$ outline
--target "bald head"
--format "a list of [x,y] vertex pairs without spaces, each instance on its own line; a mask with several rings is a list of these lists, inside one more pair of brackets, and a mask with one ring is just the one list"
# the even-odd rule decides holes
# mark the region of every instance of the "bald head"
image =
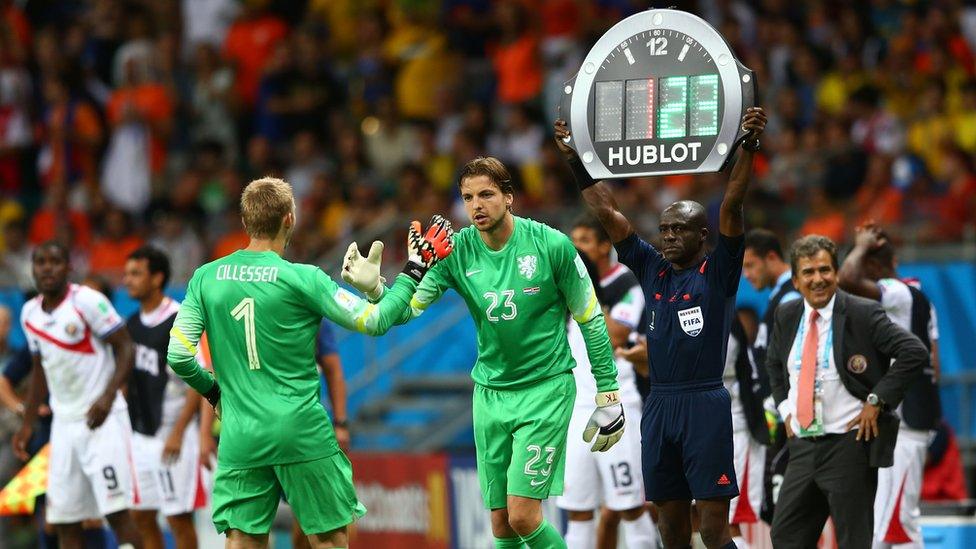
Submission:
[[673,217],[675,221],[679,221],[698,229],[707,227],[707,217],[705,209],[703,205],[695,201],[689,200],[682,200],[673,203],[663,211],[662,216]]

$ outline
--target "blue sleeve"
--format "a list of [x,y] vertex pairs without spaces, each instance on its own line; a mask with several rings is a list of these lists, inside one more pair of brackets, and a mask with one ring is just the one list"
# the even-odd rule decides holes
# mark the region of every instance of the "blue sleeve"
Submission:
[[16,386],[29,376],[32,366],[32,362],[30,353],[25,347],[15,352],[13,357],[3,370],[2,375],[8,379],[12,386]]
[[614,244],[620,262],[629,268],[637,277],[641,281],[645,280],[646,273],[653,273],[665,267],[665,259],[654,247],[642,239],[635,232],[623,240]]
[[320,357],[335,354],[338,352],[333,329],[328,320],[323,319],[317,337],[317,345],[316,358]]
[[744,250],[744,235],[729,237],[719,233],[718,244],[708,258],[706,272],[710,285],[721,288],[727,296],[734,296],[737,292],[741,275]]

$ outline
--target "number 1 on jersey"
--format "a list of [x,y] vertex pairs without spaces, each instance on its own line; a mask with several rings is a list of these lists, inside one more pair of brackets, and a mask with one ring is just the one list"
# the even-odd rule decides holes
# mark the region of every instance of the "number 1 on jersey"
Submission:
[[243,319],[245,330],[246,347],[248,358],[249,369],[260,369],[260,363],[257,350],[255,325],[254,316],[254,298],[246,297],[230,312],[234,319],[239,321]]

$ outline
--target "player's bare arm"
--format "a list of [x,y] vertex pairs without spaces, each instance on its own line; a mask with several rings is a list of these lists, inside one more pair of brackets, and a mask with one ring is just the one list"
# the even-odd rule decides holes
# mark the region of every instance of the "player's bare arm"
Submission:
[[350,439],[350,433],[348,428],[347,393],[341,361],[337,352],[319,357],[319,365],[326,379],[328,393],[332,408],[334,427],[337,441],[344,451],[349,451]]
[[178,459],[181,452],[183,437],[186,428],[199,410],[202,398],[200,394],[195,391],[191,388],[187,388],[184,405],[163,447],[163,462],[174,462]]
[[864,225],[856,228],[855,246],[846,257],[838,272],[838,285],[843,289],[856,295],[879,301],[881,300],[881,291],[876,281],[869,278],[866,273],[865,262],[868,252],[886,243],[879,227],[871,221]]
[[39,354],[31,354],[32,364],[21,429],[14,435],[12,443],[15,456],[24,461],[28,460],[27,446],[33,431],[33,426],[38,416],[39,407],[47,391],[46,380]]
[[576,151],[567,145],[564,139],[572,137],[565,120],[557,119],[554,125],[554,133],[556,145],[567,161],[582,191],[582,195],[589,210],[597,217],[614,243],[624,240],[634,231],[633,226],[620,210],[613,196],[609,186],[603,182],[594,182],[583,166]]
[[89,410],[87,417],[87,424],[90,429],[95,429],[102,425],[111,409],[115,398],[118,392],[126,382],[134,366],[134,347],[127,328],[123,326],[109,335],[104,339],[112,347],[115,360],[115,369],[112,377],[104,392]]
[[733,166],[723,201],[720,208],[719,225],[720,234],[730,237],[740,236],[745,233],[744,223],[743,204],[751,176],[754,155],[759,147],[759,140],[765,128],[767,117],[762,107],[749,107],[742,119],[742,129],[750,133],[743,142],[739,156]]

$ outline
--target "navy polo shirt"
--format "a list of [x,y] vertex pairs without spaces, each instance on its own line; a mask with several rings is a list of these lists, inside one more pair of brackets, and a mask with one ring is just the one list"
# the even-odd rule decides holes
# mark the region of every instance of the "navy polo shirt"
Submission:
[[742,266],[744,236],[728,237],[720,234],[716,248],[697,266],[677,271],[662,254],[635,234],[615,244],[620,262],[630,268],[639,279],[646,301],[646,330],[649,358],[650,380],[652,384],[680,384],[722,381],[726,351]]

